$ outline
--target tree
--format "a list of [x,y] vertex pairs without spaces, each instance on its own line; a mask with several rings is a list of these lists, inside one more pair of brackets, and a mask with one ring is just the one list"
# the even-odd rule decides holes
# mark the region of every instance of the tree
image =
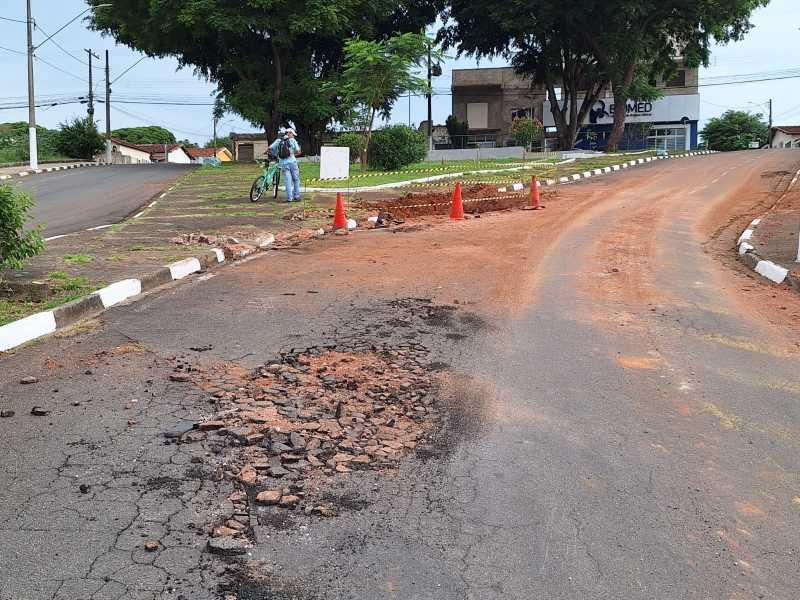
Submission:
[[[395,31],[417,31],[435,20],[443,0],[286,0],[186,0],[179,2],[154,2],[150,0],[129,0],[115,5],[114,10],[95,10],[90,20],[94,28],[112,36],[119,42],[153,56],[177,58],[180,67],[193,67],[196,73],[214,82],[229,108],[272,135],[285,121],[292,121],[298,126],[301,139],[309,131],[321,131],[330,120],[338,115],[338,102],[335,96],[321,93],[321,86],[337,74],[341,68],[344,40],[360,35],[366,39],[383,38]],[[90,4],[97,5],[103,0],[90,0]]]
[[[229,149],[232,153],[233,149],[233,145],[229,134],[228,136],[218,137],[214,140],[208,140],[203,147],[208,148],[220,148],[224,147]],[[216,140],[216,144],[214,143]]]
[[468,123],[460,121],[454,114],[447,117],[445,125],[449,136],[452,148],[457,149],[462,149],[466,147],[466,136],[468,135],[469,127]]
[[93,159],[105,146],[105,139],[98,131],[95,122],[87,118],[77,118],[70,122],[61,123],[57,139],[57,147],[60,152],[72,158]]
[[181,139],[176,142],[176,143],[185,148],[198,148],[197,144],[187,139]]
[[174,134],[165,128],[158,126],[145,126],[141,127],[134,127],[117,129],[112,132],[112,137],[124,140],[132,144],[171,144],[177,142]]
[[524,145],[528,150],[532,150],[534,142],[542,139],[544,131],[542,123],[537,119],[530,117],[517,118],[512,121],[511,130],[516,143]]
[[612,85],[614,96],[614,123],[606,149],[615,150],[624,132],[627,99],[654,100],[659,94],[648,82],[657,77],[667,78],[675,72],[677,67],[676,57],[681,56],[682,65],[689,67],[707,65],[712,41],[723,43],[741,39],[752,26],[749,20],[751,14],[756,8],[767,5],[769,0],[637,0],[581,0],[582,10],[569,13],[574,20],[573,30],[580,33]]
[[608,79],[578,28],[582,21],[583,2],[566,3],[559,0],[489,0],[479,3],[469,0],[451,0],[451,23],[441,34],[446,47],[457,47],[460,54],[476,56],[502,56],[510,60],[518,72],[530,77],[531,84],[544,86],[562,148],[572,148],[591,108],[608,83]]
[[742,111],[729,110],[719,117],[713,118],[709,121],[700,133],[705,142],[710,150],[725,151],[741,150],[749,148],[751,142],[757,142],[761,145],[768,143],[769,127],[762,119],[762,114],[752,114]]
[[43,249],[44,245],[41,235],[41,227],[25,230],[24,226],[29,219],[29,211],[33,204],[30,194],[26,191],[8,184],[2,184],[0,188],[0,273],[6,269],[21,269],[25,259],[40,253]]
[[[363,131],[364,141],[361,154],[362,170],[368,167],[368,153],[375,117],[379,113],[388,118],[392,105],[402,95],[408,92],[419,92],[427,90],[428,85],[426,79],[414,73],[414,69],[420,67],[427,56],[432,41],[422,34],[406,33],[390,37],[386,40],[371,41],[356,38],[345,42],[345,57],[341,77],[323,89],[341,96],[344,107],[353,111],[352,121]],[[438,58],[439,52],[435,51],[431,54]]]

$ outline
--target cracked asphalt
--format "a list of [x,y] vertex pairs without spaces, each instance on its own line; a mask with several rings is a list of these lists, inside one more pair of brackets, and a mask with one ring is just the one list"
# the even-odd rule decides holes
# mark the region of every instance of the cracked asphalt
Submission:
[[[370,232],[261,256],[149,295],[73,332],[1,358],[0,408],[16,410],[16,416],[0,420],[0,456],[4,476],[0,504],[0,594],[2,600],[131,598],[344,599],[705,599],[796,598],[798,577],[800,394],[800,300],[787,289],[767,286],[736,262],[731,250],[741,227],[780,189],[780,172],[796,167],[792,153],[746,152],[667,162],[559,189],[541,213],[507,212],[455,224],[432,218],[410,233]],[[221,559],[205,552],[209,526],[234,510],[227,499],[237,484],[222,473],[238,452],[203,442],[177,445],[171,435],[213,412],[211,399],[190,384],[168,381],[177,361],[202,368],[222,362],[257,368],[279,352],[354,338],[368,342],[421,341],[441,366],[439,406],[441,428],[395,471],[337,474],[318,491],[337,506],[337,517],[324,518],[291,511],[283,521],[254,524],[254,548],[242,559]],[[432,323],[404,317],[407,327],[394,325],[393,299],[420,298],[453,307],[452,316]],[[52,412],[43,418],[27,414],[35,404]],[[30,374],[41,381],[24,387],[17,382]],[[143,549],[146,541],[159,542],[153,553]]]

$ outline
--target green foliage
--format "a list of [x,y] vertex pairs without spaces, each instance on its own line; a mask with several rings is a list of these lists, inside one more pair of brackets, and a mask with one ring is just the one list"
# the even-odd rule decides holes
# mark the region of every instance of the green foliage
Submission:
[[[433,42],[424,35],[415,33],[406,33],[392,36],[385,40],[350,39],[345,42],[345,55],[342,74],[339,80],[328,85],[324,89],[341,97],[342,105],[351,112],[350,121],[365,132],[363,146],[367,151],[361,155],[362,168],[368,164],[367,156],[372,147],[370,143],[375,116],[379,113],[388,118],[392,106],[400,96],[408,92],[418,92],[427,90],[427,80],[414,73],[415,69],[421,66]],[[438,60],[441,56],[437,50],[431,53]]]
[[354,132],[348,132],[340,135],[334,142],[335,145],[339,147],[348,147],[350,151],[349,155],[351,163],[352,162],[358,161],[362,153],[364,145],[364,135]]
[[197,144],[187,139],[181,139],[183,140],[178,140],[177,143],[185,148],[197,148],[198,146]]
[[177,142],[174,134],[168,130],[159,126],[144,126],[140,127],[134,127],[117,129],[112,131],[112,137],[124,140],[132,144],[171,144]]
[[458,149],[462,149],[466,147],[467,137],[469,129],[468,123],[459,121],[455,115],[447,116],[446,123],[445,123],[451,143],[452,148]]
[[427,144],[425,135],[405,125],[397,125],[375,131],[371,139],[368,154],[370,168],[384,170],[395,170],[424,159],[427,153]]
[[105,147],[105,142],[103,137],[98,131],[95,123],[87,118],[77,118],[70,122],[61,124],[57,139],[57,147],[60,152],[72,158],[91,159]]
[[[27,122],[0,123],[0,164],[7,163],[25,162],[29,160],[29,130]],[[59,158],[56,143],[58,132],[37,125],[37,146],[40,160],[49,160]]]
[[204,146],[206,148],[219,148],[224,147],[233,152],[233,144],[229,135],[228,136],[218,137],[215,139],[217,140],[211,139],[206,142]]
[[[96,9],[91,18],[93,28],[111,35],[120,43],[155,56],[176,58],[182,67],[190,67],[216,85],[225,107],[273,134],[281,124],[292,120],[297,126],[301,137],[323,131],[330,120],[341,116],[337,94],[322,93],[322,85],[336,77],[341,70],[344,40],[359,36],[369,40],[383,38],[396,31],[419,31],[436,18],[444,4],[442,0],[304,0],[246,0],[185,0],[179,1],[127,0],[114,4],[114,10]],[[104,0],[90,0],[89,4],[96,5]]]
[[27,191],[8,184],[0,185],[0,271],[7,269],[20,269],[26,259],[41,252],[44,246],[41,234],[41,227],[25,231],[24,227],[29,218],[28,214],[33,204],[33,200]]
[[529,117],[514,119],[511,126],[511,132],[515,139],[516,143],[524,146],[529,149],[537,142],[543,138],[544,130],[543,124],[537,119]]
[[751,142],[757,142],[761,145],[767,143],[769,132],[768,126],[762,119],[762,114],[751,114],[747,112],[730,110],[719,117],[713,118],[709,121],[700,133],[709,150],[724,151],[742,150],[748,148]]

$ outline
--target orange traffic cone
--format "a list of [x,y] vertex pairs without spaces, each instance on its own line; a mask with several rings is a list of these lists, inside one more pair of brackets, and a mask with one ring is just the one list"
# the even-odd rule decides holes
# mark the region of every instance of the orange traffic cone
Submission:
[[464,220],[464,210],[463,206],[461,185],[460,183],[456,183],[451,206],[450,217],[451,220]]
[[334,230],[335,229],[347,228],[347,221],[344,208],[343,201],[342,193],[337,191],[336,205],[333,226]]
[[531,181],[531,189],[529,203],[530,204],[523,209],[530,210],[538,210],[546,207],[540,204],[540,194],[539,187],[536,176],[532,176]]

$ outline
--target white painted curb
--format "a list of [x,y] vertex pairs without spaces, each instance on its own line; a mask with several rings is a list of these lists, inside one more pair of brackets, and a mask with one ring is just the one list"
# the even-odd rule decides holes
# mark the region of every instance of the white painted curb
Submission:
[[755,267],[755,271],[761,275],[774,282],[779,284],[784,282],[789,272],[788,269],[767,260],[760,260]]
[[191,274],[201,271],[202,268],[198,258],[188,258],[168,265],[172,279],[177,280],[181,279]]
[[56,322],[54,314],[51,310],[47,312],[38,313],[10,323],[0,327],[0,351],[5,351],[35,339],[42,336],[50,334],[56,331]]
[[93,293],[100,297],[104,307],[108,308],[117,304],[129,298],[141,294],[141,282],[137,279],[126,279],[112,284]]

